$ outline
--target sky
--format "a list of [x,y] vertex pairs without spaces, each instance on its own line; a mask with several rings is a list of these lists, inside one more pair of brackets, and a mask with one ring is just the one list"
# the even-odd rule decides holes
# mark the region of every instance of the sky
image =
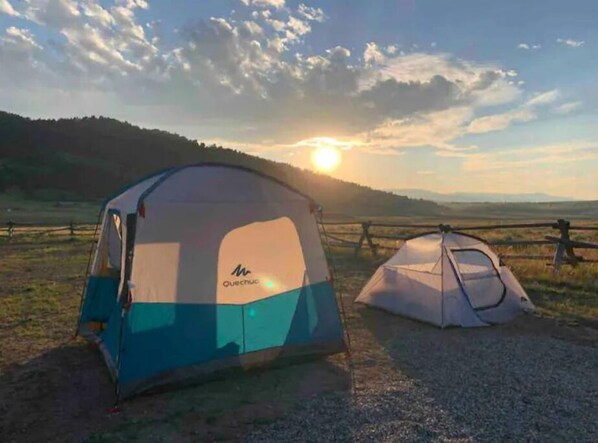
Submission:
[[419,188],[439,192],[545,193],[581,199],[598,199],[598,0],[489,0],[373,0],[369,1],[333,0],[147,0],[0,0],[0,109],[36,119],[101,115],[124,120],[144,127],[165,129],[205,143],[214,143],[312,170],[314,149],[335,149],[340,155],[340,164],[329,175],[381,189]]

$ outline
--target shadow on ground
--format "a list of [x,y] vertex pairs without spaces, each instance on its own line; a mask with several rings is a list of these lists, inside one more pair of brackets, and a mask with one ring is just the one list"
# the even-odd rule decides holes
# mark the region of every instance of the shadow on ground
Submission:
[[0,375],[0,441],[62,441],[69,440],[114,441],[131,440],[146,441],[182,439],[198,440],[237,439],[248,425],[257,425],[275,420],[301,400],[330,391],[347,391],[350,385],[342,355],[270,370],[255,370],[224,379],[155,394],[135,397],[122,403],[120,414],[109,413],[114,401],[114,387],[99,353],[78,340],[65,343],[23,364],[8,366]]

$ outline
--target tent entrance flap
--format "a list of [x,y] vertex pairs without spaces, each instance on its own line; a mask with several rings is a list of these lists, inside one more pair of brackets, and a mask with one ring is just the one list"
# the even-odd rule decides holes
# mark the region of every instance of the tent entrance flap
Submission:
[[496,307],[504,300],[506,293],[506,287],[502,281],[498,270],[494,265],[491,258],[480,249],[449,249],[448,252],[455,264],[457,271],[462,282],[465,294],[474,310],[481,310],[490,309]]

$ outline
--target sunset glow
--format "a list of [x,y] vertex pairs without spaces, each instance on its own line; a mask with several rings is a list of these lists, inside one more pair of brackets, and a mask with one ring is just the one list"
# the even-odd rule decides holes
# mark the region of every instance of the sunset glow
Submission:
[[341,152],[337,149],[331,146],[323,146],[315,149],[312,153],[311,159],[313,166],[318,170],[324,172],[331,172],[337,168],[341,161]]
[[590,18],[598,17],[598,1],[592,0],[519,2],[512,0],[494,2],[376,1],[204,0],[200,2],[143,0],[0,0],[0,110],[33,118],[104,116],[124,120],[134,125],[168,131],[209,146],[213,144],[302,168],[307,168],[377,189],[400,191],[414,189],[443,193],[462,192],[522,194],[548,194],[556,199],[597,200],[598,136],[596,125],[598,63],[594,60],[598,47],[598,28]]

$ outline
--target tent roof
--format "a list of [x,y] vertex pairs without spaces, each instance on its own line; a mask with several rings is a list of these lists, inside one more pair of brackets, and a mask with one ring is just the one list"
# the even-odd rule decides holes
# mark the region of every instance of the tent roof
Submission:
[[442,255],[443,248],[455,250],[463,250],[472,249],[480,251],[490,259],[496,267],[500,265],[499,259],[496,254],[483,239],[459,232],[428,232],[408,239],[390,259],[383,266],[390,267],[397,266],[414,270],[419,270],[424,272],[441,273],[439,265]]
[[166,180],[179,172],[190,168],[205,167],[212,167],[227,168],[233,170],[247,172],[277,184],[304,198],[314,205],[319,207],[321,205],[309,196],[286,183],[276,178],[255,170],[241,166],[222,163],[210,162],[191,164],[164,169],[143,177],[135,181],[128,184],[104,201],[102,209],[108,209],[115,208],[120,209],[121,212],[130,213],[136,212],[138,204],[150,193],[160,186]]
[[422,233],[418,234],[405,238],[405,242],[413,240],[421,237],[425,237],[435,235],[439,236],[445,234],[445,241],[447,236],[458,236],[467,237],[485,244],[488,244],[486,240],[485,240],[480,237],[459,231],[452,231],[443,233],[438,231],[429,231]]

